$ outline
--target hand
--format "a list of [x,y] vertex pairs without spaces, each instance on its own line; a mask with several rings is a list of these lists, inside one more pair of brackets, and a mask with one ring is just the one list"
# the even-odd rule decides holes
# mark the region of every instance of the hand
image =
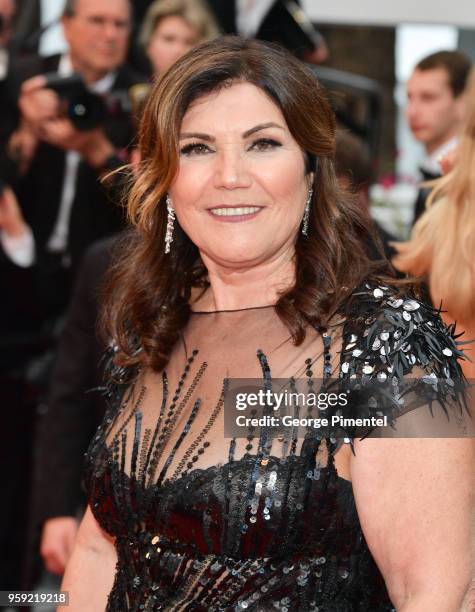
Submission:
[[34,133],[37,134],[41,127],[44,121],[58,117],[61,105],[59,96],[52,90],[46,88],[46,80],[44,76],[37,76],[25,81],[22,86],[18,103],[21,113],[23,119]]
[[18,164],[18,169],[20,174],[25,174],[27,171],[35,153],[38,143],[38,138],[30,126],[26,121],[22,120],[18,128],[14,131],[10,137],[7,148],[8,156]]
[[41,537],[40,552],[46,567],[48,571],[58,575],[62,575],[73,550],[75,540],[78,529],[78,521],[72,517],[57,517],[47,520],[44,524]]
[[13,238],[21,237],[27,230],[27,225],[23,217],[22,213],[15,195],[11,189],[6,186],[0,196],[0,229],[3,229],[7,236]]
[[44,122],[40,131],[40,138],[44,141],[53,146],[66,150],[71,150],[76,151],[92,166],[98,168],[102,166],[110,155],[114,154],[114,148],[101,128],[97,128],[93,130],[83,131],[76,129],[71,121],[66,118],[54,118]]

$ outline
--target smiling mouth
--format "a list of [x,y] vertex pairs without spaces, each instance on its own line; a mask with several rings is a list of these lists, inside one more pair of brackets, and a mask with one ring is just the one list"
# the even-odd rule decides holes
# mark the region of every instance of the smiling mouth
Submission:
[[236,217],[238,216],[243,217],[253,215],[260,211],[262,207],[251,206],[247,207],[220,207],[209,209],[210,213],[215,216],[223,216],[221,217],[230,216]]

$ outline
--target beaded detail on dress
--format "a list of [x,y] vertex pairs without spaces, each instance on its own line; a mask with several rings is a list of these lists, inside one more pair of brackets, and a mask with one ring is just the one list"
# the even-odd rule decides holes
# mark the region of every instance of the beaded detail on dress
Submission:
[[[132,374],[113,365],[113,352],[111,348],[107,387],[110,407],[86,454],[85,484],[91,508],[101,527],[114,537],[118,558],[114,584],[108,600],[108,610],[224,611],[266,611],[373,612],[393,610],[384,581],[370,553],[360,525],[350,482],[339,476],[334,460],[345,441],[352,444],[354,432],[348,430],[345,437],[323,437],[314,431],[298,439],[291,430],[277,437],[268,436],[264,425],[242,438],[225,438],[223,426],[223,385],[226,378],[338,378],[348,381],[365,377],[376,381],[399,380],[413,368],[419,368],[434,387],[437,398],[446,405],[457,384],[464,379],[456,359],[461,353],[452,328],[445,327],[436,311],[414,299],[395,297],[391,289],[367,285],[355,293],[350,315],[325,329],[309,329],[302,345],[295,347],[273,307],[193,314],[163,373],[140,371]],[[391,420],[395,419],[391,409],[401,401],[396,384],[391,402],[378,404],[373,412],[387,411]]]

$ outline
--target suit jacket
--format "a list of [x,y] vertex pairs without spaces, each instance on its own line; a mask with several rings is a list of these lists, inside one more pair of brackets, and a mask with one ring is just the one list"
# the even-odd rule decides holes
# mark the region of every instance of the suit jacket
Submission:
[[[2,287],[0,305],[0,372],[17,371],[27,356],[31,357],[43,349],[43,338],[40,332],[41,321],[36,302],[32,300],[33,288],[33,275],[31,269],[25,269],[13,264],[0,247],[0,277]],[[10,51],[8,61],[8,70],[5,78],[0,81],[0,192],[9,184],[16,171],[16,165],[6,159],[5,149],[10,136],[17,124],[19,115],[13,90],[15,81],[16,63],[14,57]]]
[[[1,115],[0,128],[0,147],[4,147],[11,134],[14,130],[18,120],[18,111],[15,98],[12,96],[11,85],[13,76],[12,69],[12,57],[11,53],[8,53],[8,68],[7,73],[4,79],[0,80],[0,111]],[[13,59],[13,71],[15,67]],[[0,178],[4,179],[5,178],[0,175]]]
[[[420,217],[425,212],[427,199],[432,189],[429,187],[420,187],[416,200],[414,208],[413,226]],[[423,181],[429,181],[434,180],[440,178],[441,174],[434,174],[421,169],[422,177]]]
[[97,389],[102,383],[101,356],[105,350],[96,333],[96,324],[100,301],[101,288],[111,261],[111,251],[117,238],[100,240],[87,250],[80,267],[63,329],[60,336],[46,404],[47,410],[41,417],[38,424],[36,445],[35,512],[37,525],[48,518],[60,516],[74,516],[84,499],[80,486],[84,454],[92,436],[102,419],[105,409],[105,401]]
[[[263,40],[278,43],[292,51],[298,53],[308,50],[312,50],[316,44],[316,39],[319,35],[315,32],[314,37],[302,29],[298,23],[294,20],[289,12],[286,8],[284,0],[276,0],[263,20],[257,32],[255,38]],[[235,0],[208,0],[208,4],[213,11],[223,31],[227,34],[237,34],[236,13],[236,4]],[[300,4],[299,0],[293,4]]]
[[39,0],[16,0],[17,7],[16,12],[17,15],[13,43],[14,48],[20,52],[24,52],[28,53],[37,52],[39,44],[41,29],[41,8]]

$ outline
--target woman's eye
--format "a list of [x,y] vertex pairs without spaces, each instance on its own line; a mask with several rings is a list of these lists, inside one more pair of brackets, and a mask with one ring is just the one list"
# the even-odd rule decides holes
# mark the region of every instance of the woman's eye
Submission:
[[273,139],[265,138],[261,138],[253,143],[251,146],[251,149],[262,151],[270,150],[281,146],[281,143]]
[[180,153],[183,155],[201,155],[205,154],[210,151],[209,147],[205,144],[201,143],[191,143],[181,148]]

